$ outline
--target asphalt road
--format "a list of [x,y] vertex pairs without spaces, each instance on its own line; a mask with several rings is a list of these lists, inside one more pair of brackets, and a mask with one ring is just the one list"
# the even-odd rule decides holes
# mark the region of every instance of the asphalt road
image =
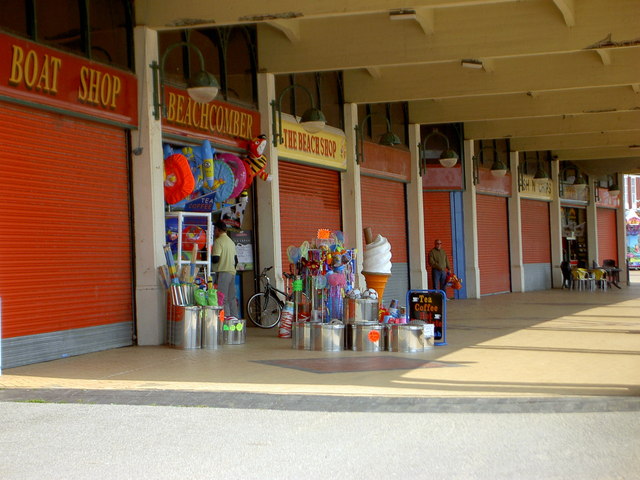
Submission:
[[640,470],[640,411],[624,411],[505,413],[444,413],[334,412],[288,410],[161,406],[40,403],[9,402],[0,402],[0,476],[1,480],[80,479],[325,479],[329,478],[366,479],[406,478],[421,479],[636,479]]

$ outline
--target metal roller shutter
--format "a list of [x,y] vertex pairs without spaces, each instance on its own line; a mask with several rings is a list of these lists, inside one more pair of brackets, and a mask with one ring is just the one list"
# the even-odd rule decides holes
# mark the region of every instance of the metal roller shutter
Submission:
[[550,227],[549,204],[545,202],[525,199],[521,199],[521,206],[522,230],[523,256],[523,263],[527,264],[550,263],[551,259],[550,234]]
[[0,253],[3,263],[0,273],[0,294],[2,301],[3,368],[23,364],[131,344],[133,323],[132,270],[132,251],[130,217],[129,174],[126,137],[124,130],[45,112],[0,103],[0,140],[3,146],[3,160],[0,164],[0,188],[4,195],[0,208],[0,227],[3,231]]
[[614,259],[617,265],[618,261],[617,239],[616,216],[616,209],[597,208],[597,224],[598,246],[598,261],[601,266],[604,259]]
[[385,305],[389,303],[390,299],[398,299],[402,305],[408,289],[408,264],[406,207],[404,183],[390,181],[374,177],[361,176],[362,219],[363,227],[371,227],[374,235],[380,234],[388,239],[391,245],[392,259],[392,275],[388,281],[384,296]]
[[316,239],[318,228],[325,228],[333,231],[342,229],[341,224],[341,209],[340,176],[339,172],[312,166],[283,161],[279,161],[279,183],[281,227],[282,261],[284,271],[288,269],[289,261],[287,255],[287,247],[291,245],[300,246],[302,242]]
[[[423,197],[424,225],[425,231],[425,244],[427,257],[425,260],[428,272],[429,285],[431,286],[431,269],[428,263],[428,253],[433,247],[436,239],[440,239],[443,243],[442,247],[447,253],[451,267],[454,267],[453,248],[452,221],[451,214],[451,194],[448,192],[424,192]],[[451,292],[448,288],[448,296]]]
[[487,195],[477,195],[478,248],[478,260],[480,272],[481,295],[510,292],[510,270],[508,224],[507,198]]

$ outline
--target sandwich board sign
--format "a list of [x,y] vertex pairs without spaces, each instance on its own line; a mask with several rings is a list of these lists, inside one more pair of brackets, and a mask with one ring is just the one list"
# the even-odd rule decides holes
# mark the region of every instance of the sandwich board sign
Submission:
[[446,293],[441,290],[409,290],[407,294],[407,312],[409,321],[419,320],[434,326],[434,345],[446,345]]

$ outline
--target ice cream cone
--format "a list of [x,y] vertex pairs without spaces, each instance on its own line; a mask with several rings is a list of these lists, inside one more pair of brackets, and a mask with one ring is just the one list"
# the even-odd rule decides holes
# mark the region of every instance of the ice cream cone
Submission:
[[367,287],[375,290],[378,294],[378,302],[382,303],[383,296],[386,286],[388,280],[391,274],[381,273],[366,272],[362,272],[365,278]]

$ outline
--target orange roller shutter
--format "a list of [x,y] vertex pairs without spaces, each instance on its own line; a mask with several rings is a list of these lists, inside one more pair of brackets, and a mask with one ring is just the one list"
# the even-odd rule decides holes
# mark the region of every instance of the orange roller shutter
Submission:
[[0,228],[3,233],[0,250],[3,265],[0,271],[0,295],[2,299],[2,336],[8,338],[133,321],[132,277],[132,251],[130,213],[129,174],[126,135],[122,129],[67,117],[57,114],[0,103],[0,142],[3,146],[3,159],[0,163],[0,187],[3,199],[0,205]]
[[522,199],[521,204],[523,263],[528,264],[547,263],[551,263],[550,228],[549,203],[545,202],[526,199]]
[[480,272],[481,295],[510,292],[510,270],[508,224],[507,198],[487,195],[477,195],[478,248],[478,260]]
[[300,246],[303,241],[310,241],[316,238],[318,229],[325,228],[333,231],[342,229],[341,224],[341,209],[340,176],[339,172],[307,165],[284,161],[279,161],[279,179],[281,236],[283,269],[287,272],[289,263],[287,255],[287,246]]

